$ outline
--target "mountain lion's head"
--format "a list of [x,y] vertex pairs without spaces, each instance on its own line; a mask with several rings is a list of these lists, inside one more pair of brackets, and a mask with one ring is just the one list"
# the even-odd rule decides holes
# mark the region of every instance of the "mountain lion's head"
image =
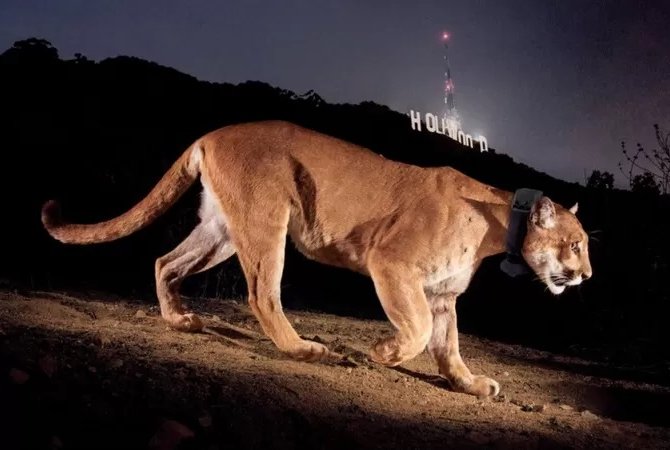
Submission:
[[533,206],[528,218],[527,231],[522,250],[523,258],[554,295],[561,294],[567,286],[576,286],[593,275],[588,252],[588,235],[575,215],[577,211],[577,203],[570,210],[556,205],[547,197],[541,197]]

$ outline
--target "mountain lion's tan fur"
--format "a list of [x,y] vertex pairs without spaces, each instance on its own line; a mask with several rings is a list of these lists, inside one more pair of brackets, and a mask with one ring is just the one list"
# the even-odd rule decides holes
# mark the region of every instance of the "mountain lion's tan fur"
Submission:
[[[366,149],[285,122],[269,121],[224,127],[199,138],[186,150],[145,199],[121,216],[99,224],[71,224],[61,221],[55,202],[45,204],[41,218],[49,234],[64,243],[89,244],[114,240],[128,235],[145,226],[169,208],[199,176],[203,185],[200,223],[178,247],[156,261],[155,272],[162,317],[174,328],[193,332],[203,327],[198,317],[183,310],[177,289],[184,277],[210,268],[237,253],[247,281],[250,306],[263,329],[281,351],[301,360],[317,360],[330,354],[325,345],[301,339],[284,315],[280,299],[280,285],[287,234],[304,255],[322,263],[343,267],[371,276],[382,307],[396,330],[395,336],[378,341],[371,350],[372,360],[393,367],[427,349],[455,390],[478,395],[497,395],[499,384],[488,377],[472,375],[459,355],[455,305],[457,296],[464,292],[483,258],[505,251],[505,239],[513,194],[479,182],[449,167],[423,168],[388,160]],[[576,205],[568,210],[543,197],[533,207],[522,252],[526,261],[554,294],[591,276],[586,235],[575,215]]]

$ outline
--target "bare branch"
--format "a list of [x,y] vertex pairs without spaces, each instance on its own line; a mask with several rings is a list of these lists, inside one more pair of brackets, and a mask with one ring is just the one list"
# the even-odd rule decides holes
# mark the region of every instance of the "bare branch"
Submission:
[[670,133],[665,133],[658,124],[654,124],[654,132],[659,149],[646,150],[640,143],[636,143],[636,149],[634,153],[630,152],[626,147],[625,141],[621,142],[622,153],[628,167],[626,172],[621,161],[618,163],[619,169],[628,179],[629,185],[632,189],[635,184],[642,182],[653,183],[655,179],[660,191],[664,195],[670,193]]

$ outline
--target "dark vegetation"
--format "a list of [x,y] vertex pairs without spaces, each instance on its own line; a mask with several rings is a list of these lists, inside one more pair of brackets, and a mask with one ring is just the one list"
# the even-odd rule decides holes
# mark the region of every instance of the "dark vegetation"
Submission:
[[[96,62],[78,54],[72,59],[60,59],[57,50],[44,40],[20,41],[0,55],[0,85],[3,111],[0,177],[2,200],[0,282],[10,289],[100,290],[154,301],[153,260],[175,247],[195,223],[199,188],[194,188],[168,213],[151,226],[124,240],[93,246],[65,246],[51,239],[42,228],[38,214],[45,199],[60,199],[66,219],[90,223],[120,214],[144,196],[182,151],[198,136],[227,124],[264,119],[285,119],[360,144],[393,159],[423,166],[450,165],[482,181],[507,190],[528,187],[539,189],[566,207],[579,201],[579,217],[592,235],[590,250],[595,275],[586,283],[557,298],[532,279],[509,279],[497,269],[502,256],[490,258],[481,268],[459,303],[460,330],[495,339],[518,342],[558,352],[577,354],[624,365],[654,367],[658,376],[667,376],[670,354],[664,347],[670,338],[668,269],[670,240],[667,196],[648,191],[634,192],[615,189],[608,174],[596,173],[587,186],[561,181],[517,162],[495,149],[483,154],[438,134],[413,131],[407,116],[370,101],[357,104],[329,104],[312,91],[301,95],[254,80],[238,84],[204,82],[175,70],[133,57],[120,56]],[[368,278],[308,261],[289,246],[283,281],[284,306],[368,317],[384,317]],[[182,289],[189,296],[245,297],[246,288],[236,257],[216,268],[187,280]]]

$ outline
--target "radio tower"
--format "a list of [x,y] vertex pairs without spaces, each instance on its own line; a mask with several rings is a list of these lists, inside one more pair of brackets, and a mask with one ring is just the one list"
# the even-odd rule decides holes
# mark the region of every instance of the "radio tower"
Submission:
[[456,138],[458,132],[461,128],[461,124],[460,117],[455,107],[454,98],[454,85],[451,74],[448,56],[448,43],[450,36],[448,32],[443,32],[442,37],[444,48],[444,59],[445,71],[444,75],[445,79],[444,92],[444,99],[445,107],[443,119],[444,127],[448,133],[452,138]]

